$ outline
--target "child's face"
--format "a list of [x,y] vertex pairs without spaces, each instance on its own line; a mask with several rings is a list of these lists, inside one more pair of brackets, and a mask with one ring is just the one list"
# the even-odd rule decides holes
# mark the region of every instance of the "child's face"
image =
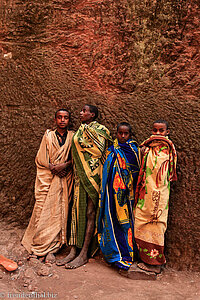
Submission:
[[166,124],[162,123],[154,123],[153,126],[152,130],[152,134],[155,135],[167,136],[169,134],[169,130],[167,128]]
[[65,111],[61,111],[57,112],[55,120],[57,128],[62,129],[66,129],[68,127],[69,123],[69,113]]
[[95,116],[95,114],[90,112],[90,107],[86,105],[82,108],[82,109],[80,113],[80,119],[82,123],[84,123],[88,124],[93,121],[93,120]]
[[126,143],[129,138],[130,140],[130,132],[128,127],[126,126],[120,126],[118,129],[117,134],[117,138],[120,143]]

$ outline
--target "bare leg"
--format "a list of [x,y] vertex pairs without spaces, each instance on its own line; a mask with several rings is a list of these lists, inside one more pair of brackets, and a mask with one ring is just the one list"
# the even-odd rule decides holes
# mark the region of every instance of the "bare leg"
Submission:
[[88,250],[91,240],[92,239],[95,225],[95,216],[96,214],[94,205],[91,199],[89,198],[88,197],[87,210],[87,224],[85,238],[83,247],[79,255],[74,260],[69,263],[68,262],[65,266],[65,268],[70,269],[74,269],[79,267],[87,263],[88,259]]
[[64,258],[57,261],[56,260],[56,265],[60,266],[64,265],[69,262],[75,259],[76,255],[76,246],[72,246],[69,254]]

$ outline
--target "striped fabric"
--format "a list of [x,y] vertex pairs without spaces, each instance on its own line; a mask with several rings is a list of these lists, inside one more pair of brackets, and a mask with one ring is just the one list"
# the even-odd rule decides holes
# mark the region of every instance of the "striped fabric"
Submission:
[[73,158],[75,165],[75,171],[76,175],[75,178],[75,182],[74,201],[72,211],[72,220],[71,233],[70,244],[82,248],[84,241],[86,226],[86,216],[87,200],[89,196],[92,201],[97,209],[98,204],[100,187],[101,180],[102,164],[102,159],[108,145],[112,140],[110,133],[106,127],[102,125],[95,121],[94,121],[89,124],[82,124],[74,136],[72,143],[72,152]]

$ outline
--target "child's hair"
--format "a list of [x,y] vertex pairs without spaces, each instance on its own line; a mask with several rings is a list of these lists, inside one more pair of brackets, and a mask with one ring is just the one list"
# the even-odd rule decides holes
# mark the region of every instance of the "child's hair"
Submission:
[[71,114],[67,109],[61,108],[62,109],[58,109],[55,113],[55,119],[57,117],[57,113],[61,111],[64,111],[68,113],[69,115],[69,121],[71,118]]
[[131,125],[127,122],[122,122],[118,124],[117,127],[117,132],[121,126],[125,126],[128,127],[130,133],[132,133],[132,129]]
[[87,106],[88,106],[90,110],[90,112],[95,114],[94,118],[93,119],[94,121],[97,117],[98,119],[98,108],[96,106],[88,104],[84,105]]
[[167,121],[165,120],[159,119],[161,120],[157,120],[153,122],[153,124],[158,123],[165,124],[166,126],[167,131],[169,126]]

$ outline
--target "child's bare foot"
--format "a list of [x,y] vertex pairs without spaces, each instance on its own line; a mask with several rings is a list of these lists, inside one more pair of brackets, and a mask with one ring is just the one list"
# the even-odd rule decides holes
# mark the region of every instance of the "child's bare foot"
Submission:
[[50,263],[51,264],[55,263],[56,260],[54,254],[52,253],[48,253],[45,259],[45,263]]
[[155,274],[159,274],[161,271],[161,266],[159,265],[150,265],[143,262],[140,263],[139,264],[138,262],[137,267],[145,271],[157,273]]
[[43,262],[45,260],[45,256],[42,256],[37,259],[41,262]]
[[74,269],[79,267],[83,265],[88,262],[87,256],[86,258],[82,256],[79,256],[72,261],[66,264],[65,263],[65,268],[68,269]]
[[27,257],[27,260],[29,260],[33,258],[33,259],[37,259],[37,255],[32,254],[28,254],[30,255]]
[[71,261],[75,259],[76,255],[76,247],[72,247],[70,253],[64,258],[56,261],[56,265],[61,266],[66,264]]

